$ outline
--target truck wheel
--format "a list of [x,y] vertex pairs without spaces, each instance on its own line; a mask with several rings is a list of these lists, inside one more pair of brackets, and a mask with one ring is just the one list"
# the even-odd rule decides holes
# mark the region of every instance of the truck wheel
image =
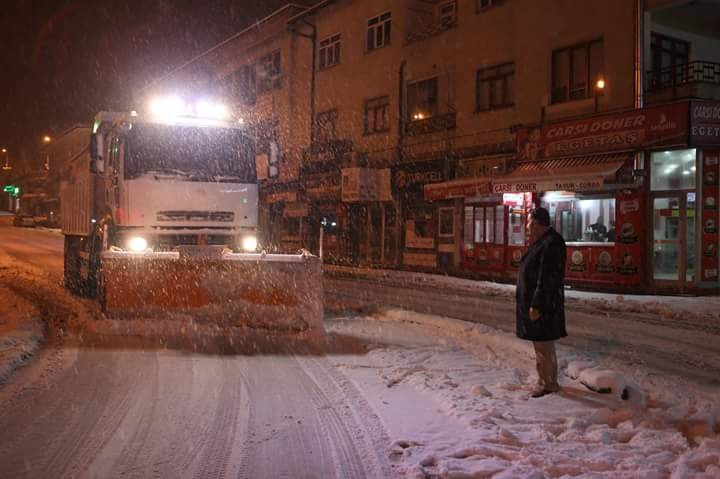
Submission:
[[101,310],[104,315],[106,312],[106,290],[105,285],[104,274],[101,266],[96,274],[95,295],[100,306]]
[[81,289],[80,268],[79,242],[72,236],[65,236],[64,243],[64,283],[66,288],[75,294],[79,294]]

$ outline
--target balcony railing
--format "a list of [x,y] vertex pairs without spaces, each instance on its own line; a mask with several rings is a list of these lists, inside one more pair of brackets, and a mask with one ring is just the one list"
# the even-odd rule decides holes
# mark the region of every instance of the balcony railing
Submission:
[[424,119],[405,122],[405,134],[408,136],[413,136],[432,133],[439,132],[456,128],[457,113],[452,112],[443,115],[439,115]]
[[648,91],[655,91],[668,88],[674,88],[694,83],[705,83],[720,86],[720,63],[701,61],[695,61],[687,63],[648,72]]

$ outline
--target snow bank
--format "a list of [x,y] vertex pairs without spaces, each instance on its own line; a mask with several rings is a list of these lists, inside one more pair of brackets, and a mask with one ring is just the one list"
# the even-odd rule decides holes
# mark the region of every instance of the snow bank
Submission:
[[[646,295],[622,295],[581,291],[568,288],[565,293],[566,301],[569,306],[590,307],[604,311],[646,314],[654,315],[659,317],[685,321],[691,320],[711,322],[716,329],[720,328],[720,296],[686,297]],[[331,274],[370,278],[375,280],[427,287],[450,288],[490,297],[514,297],[515,285],[476,280],[433,274],[392,270],[365,268],[357,268],[333,265],[324,265],[324,270]]]

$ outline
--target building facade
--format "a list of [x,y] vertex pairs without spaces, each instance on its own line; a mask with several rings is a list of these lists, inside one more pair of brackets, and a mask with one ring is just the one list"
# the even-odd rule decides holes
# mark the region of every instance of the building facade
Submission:
[[505,281],[512,280],[527,242],[524,227],[528,209],[537,204],[549,207],[554,226],[568,241],[567,282],[580,286],[627,291],[702,292],[718,288],[718,154],[720,147],[720,10],[715,1],[625,0],[588,1],[482,0],[325,0],[309,8],[288,6],[182,67],[160,84],[187,85],[205,79],[205,86],[224,91],[247,120],[256,142],[265,243],[268,248],[287,252],[306,247],[333,262],[432,271]]

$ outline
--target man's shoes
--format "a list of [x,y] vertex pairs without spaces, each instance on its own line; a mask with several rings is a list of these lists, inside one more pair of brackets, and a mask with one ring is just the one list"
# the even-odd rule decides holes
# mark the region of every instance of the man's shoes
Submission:
[[538,387],[531,391],[530,396],[532,398],[538,398],[546,395],[555,393],[559,391],[559,387],[553,388]]

